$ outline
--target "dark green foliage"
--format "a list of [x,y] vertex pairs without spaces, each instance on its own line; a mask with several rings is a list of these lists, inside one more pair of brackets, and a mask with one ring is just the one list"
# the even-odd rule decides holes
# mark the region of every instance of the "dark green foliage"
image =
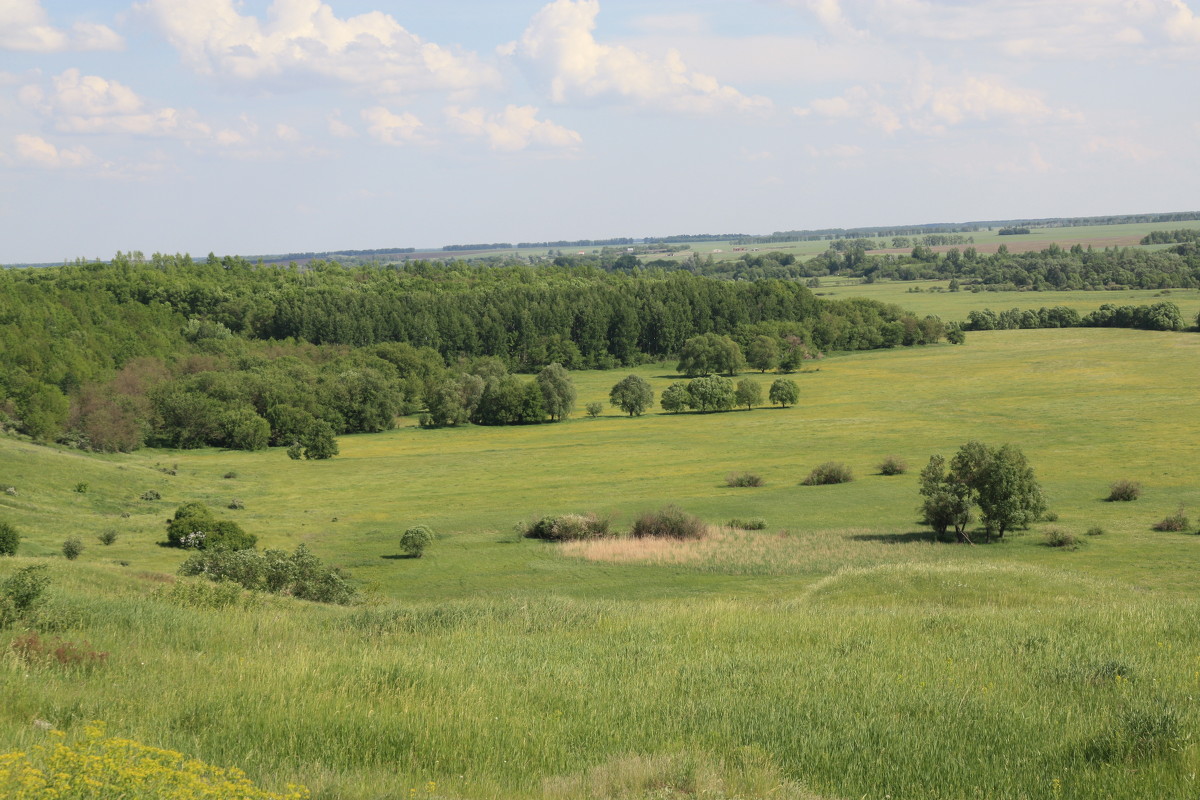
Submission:
[[43,594],[50,583],[46,566],[41,563],[20,568],[0,583],[0,629],[4,629],[29,614],[41,602]]
[[1167,532],[1180,532],[1189,528],[1189,519],[1184,512],[1184,508],[1180,507],[1177,512],[1164,518],[1152,526],[1154,531]]
[[728,337],[712,333],[707,333],[687,339],[681,351],[677,370],[690,378],[711,373],[734,376],[744,367],[745,362],[738,344]]
[[[328,422],[321,420],[315,420],[300,438],[298,443],[305,459],[322,460],[331,458],[339,453],[339,448],[335,439],[333,429]],[[291,456],[291,448],[288,455]]]
[[222,415],[220,422],[225,448],[254,451],[265,449],[271,441],[271,428],[269,423],[250,408],[229,410]]
[[780,358],[780,348],[778,340],[773,337],[765,335],[758,335],[751,341],[746,350],[746,363],[752,368],[764,372],[777,366]]
[[208,507],[200,503],[191,502],[181,505],[167,525],[167,541],[173,546],[189,549],[214,550],[240,550],[252,548],[256,545],[256,536],[246,532],[234,522],[219,520],[214,517]]
[[403,533],[400,539],[400,548],[407,555],[413,558],[420,558],[428,546],[432,544],[434,537],[432,531],[427,527],[418,525],[410,527]]
[[728,524],[728,527],[741,530],[764,530],[767,526],[765,519],[758,517],[744,519],[738,518],[731,519]]
[[784,407],[794,405],[798,402],[799,394],[799,388],[795,381],[783,378],[780,378],[773,381],[768,394],[769,400],[774,404]]
[[1094,536],[1103,535],[1105,532],[1103,528],[1098,526],[1091,526],[1085,533],[1089,536]]
[[238,473],[234,471],[230,471],[225,473],[222,477],[227,480],[234,479],[238,478]]
[[1110,485],[1110,492],[1106,500],[1112,502],[1123,502],[1134,501],[1140,497],[1142,490],[1141,484],[1135,481],[1123,479],[1115,482]]
[[547,516],[535,519],[523,525],[521,532],[524,537],[552,541],[567,541],[610,537],[610,520],[606,517],[601,517],[593,513],[588,514],[571,514]]
[[895,456],[888,456],[878,465],[878,470],[881,475],[888,476],[894,476],[903,474],[907,472],[908,466],[904,460]]
[[79,482],[74,485],[73,491],[77,493],[84,494],[88,492],[89,487],[88,483],[84,482]]
[[244,502],[237,498],[233,498],[229,503],[227,507],[232,510],[243,510],[245,506]]
[[745,405],[748,410],[752,410],[753,406],[761,403],[762,399],[762,391],[758,382],[750,379],[744,379],[737,383],[735,395],[735,401],[738,406]]
[[926,499],[923,505],[924,519],[940,536],[953,524],[959,541],[969,541],[965,533],[972,507],[978,504],[989,542],[993,533],[1001,537],[1013,527],[1025,527],[1041,518],[1046,510],[1046,503],[1040,487],[1022,452],[1014,446],[1006,444],[997,449],[973,440],[961,446],[946,471],[944,459],[939,455],[933,456],[921,475],[921,493]]
[[630,416],[639,416],[652,406],[654,401],[654,395],[649,383],[639,376],[631,374],[614,385],[610,391],[610,403]]
[[589,417],[594,418],[598,417],[603,412],[603,404],[600,402],[590,402],[584,407]]
[[636,538],[702,539],[708,534],[708,527],[702,520],[685,512],[674,505],[669,505],[655,512],[644,512],[634,521],[630,534]]
[[674,382],[663,390],[659,402],[663,410],[673,413],[679,413],[690,405],[691,397],[687,382]]
[[953,472],[947,473],[945,459],[940,455],[934,455],[920,474],[920,492],[924,499],[921,509],[923,523],[931,526],[939,538],[944,536],[952,526],[959,542],[969,541],[965,531],[972,518],[971,488]]
[[97,536],[102,545],[107,546],[112,545],[118,539],[118,532],[113,529],[106,529]]
[[0,556],[11,556],[15,555],[19,547],[20,537],[18,530],[13,526],[6,522],[0,522]]
[[824,463],[813,469],[807,477],[802,481],[803,485],[813,486],[818,485],[828,485],[845,483],[853,481],[853,475],[851,470],[845,463],[829,461]]
[[754,473],[745,472],[739,473],[731,473],[725,477],[726,485],[730,487],[758,487],[762,486],[764,482],[761,476]]
[[728,378],[713,375],[692,380],[688,385],[689,399],[688,403],[690,407],[698,411],[705,412],[728,411],[732,409],[736,400],[736,391],[733,381]]
[[247,589],[282,594],[310,601],[344,605],[353,602],[357,594],[347,575],[337,568],[327,567],[301,543],[292,554],[277,550],[268,550],[262,553],[250,549],[237,551],[227,550],[197,553],[189,557],[180,568],[179,574],[187,576],[201,576],[213,581],[232,581]]
[[83,552],[83,543],[78,537],[70,537],[63,542],[62,547],[62,552],[65,558],[69,560],[75,560]]
[[157,490],[151,489],[143,493],[140,497],[141,500],[146,501],[155,501],[161,499],[161,494]]

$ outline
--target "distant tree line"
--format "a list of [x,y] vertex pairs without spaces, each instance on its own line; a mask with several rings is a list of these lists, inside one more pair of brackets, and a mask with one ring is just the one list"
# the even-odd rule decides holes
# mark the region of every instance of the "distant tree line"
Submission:
[[1143,237],[1140,242],[1142,245],[1184,243],[1200,243],[1200,228],[1187,228],[1168,231],[1155,231]]
[[1163,331],[1179,331],[1186,327],[1181,311],[1175,303],[1161,302],[1147,305],[1124,305],[1104,304],[1095,311],[1083,316],[1073,309],[1066,307],[1042,308],[1036,311],[1015,309],[997,312],[987,309],[970,311],[963,329],[974,331],[1074,327],[1111,327]]
[[560,419],[564,414],[539,383],[535,390],[509,372],[536,372],[554,363],[564,370],[626,366],[679,354],[688,339],[709,333],[730,338],[746,349],[761,335],[776,339],[782,355],[934,343],[947,332],[941,321],[868,300],[826,301],[793,281],[729,282],[679,272],[611,274],[591,267],[564,266],[480,268],[464,264],[343,267],[331,262],[314,262],[306,268],[263,266],[233,256],[195,261],[186,256],[119,254],[109,263],[81,263],[51,268],[0,271],[0,423],[41,440],[58,440],[97,450],[129,450],[148,444],[171,447],[217,446],[244,449],[300,445],[297,456],[322,458],[333,435],[386,430],[399,414],[428,413],[430,424],[508,424]]

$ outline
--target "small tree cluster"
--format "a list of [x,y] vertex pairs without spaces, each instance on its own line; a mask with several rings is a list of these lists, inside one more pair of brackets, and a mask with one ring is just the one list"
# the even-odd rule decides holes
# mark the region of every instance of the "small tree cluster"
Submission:
[[671,505],[654,512],[643,512],[635,521],[629,534],[637,538],[702,539],[708,534],[708,526],[699,518],[687,513],[675,506]]
[[824,463],[813,469],[801,484],[810,486],[819,485],[828,485],[845,483],[853,481],[853,475],[851,469],[842,462],[829,461]]
[[186,576],[201,576],[213,581],[232,581],[247,589],[287,595],[308,601],[347,605],[355,600],[356,592],[347,575],[337,568],[326,566],[301,543],[292,554],[278,550],[267,550],[261,553],[251,549],[237,551],[225,550],[197,553],[188,558],[179,569],[179,574]]
[[922,471],[920,479],[923,519],[941,537],[952,526],[958,540],[964,542],[970,541],[965,531],[972,518],[972,507],[978,506],[989,542],[993,534],[1001,538],[1007,530],[1036,522],[1046,510],[1046,503],[1040,486],[1023,453],[1016,446],[1006,444],[996,449],[977,441],[970,441],[963,445],[947,467],[944,457],[936,454]]
[[168,542],[173,546],[189,549],[210,550],[241,550],[253,548],[256,543],[256,536],[245,532],[236,522],[216,519],[209,508],[203,504],[193,502],[181,505],[167,525]]
[[571,514],[544,516],[525,524],[522,533],[525,537],[554,541],[565,541],[604,538],[611,535],[609,518],[590,513],[588,514]]

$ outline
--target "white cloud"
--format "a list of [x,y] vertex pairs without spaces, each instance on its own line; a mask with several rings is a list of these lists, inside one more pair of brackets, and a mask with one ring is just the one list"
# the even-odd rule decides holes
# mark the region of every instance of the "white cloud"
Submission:
[[575,149],[583,143],[579,133],[547,120],[537,120],[537,107],[509,105],[503,112],[489,114],[482,109],[476,108],[462,110],[457,107],[448,107],[445,112],[451,128],[462,135],[486,139],[491,149],[499,151],[519,151],[532,146],[550,149]]
[[331,135],[340,138],[354,138],[359,135],[351,126],[341,120],[340,116],[340,112],[336,112],[327,118],[328,129]]
[[96,158],[86,147],[60,148],[39,136],[23,134],[14,137],[15,152],[19,160],[30,165],[50,169],[74,169],[92,166],[96,163]]
[[280,123],[275,126],[275,135],[278,139],[289,142],[293,142],[300,141],[303,137],[297,129],[284,123]]
[[554,0],[535,15],[519,41],[500,51],[514,53],[536,82],[542,84],[553,102],[562,103],[580,100],[607,100],[626,101],[644,107],[680,112],[712,113],[726,110],[764,112],[771,110],[771,101],[765,97],[748,96],[708,75],[689,71],[676,50],[669,51],[664,58],[658,59],[624,46],[601,44],[593,35],[599,0]]
[[855,158],[863,154],[863,148],[855,145],[840,144],[836,144],[829,147],[823,148],[819,148],[809,145],[805,148],[808,155],[814,158],[840,160],[846,160]]
[[422,141],[422,129],[424,125],[416,116],[410,113],[396,114],[381,105],[361,111],[361,117],[368,125],[367,132],[372,138],[389,145],[398,146]]
[[77,22],[68,30],[53,26],[38,0],[0,0],[0,50],[49,53],[73,50],[81,51],[112,50],[122,49],[124,42],[118,34],[106,26],[94,23]]
[[1161,152],[1124,137],[1112,137],[1094,136],[1087,141],[1084,148],[1085,152],[1093,155],[1114,154],[1124,159],[1139,163],[1147,161],[1160,156]]
[[430,89],[460,90],[498,84],[498,72],[471,54],[461,54],[424,40],[406,30],[389,15],[376,11],[344,19],[337,18],[330,6],[315,0],[272,0],[265,20],[240,14],[234,0],[148,0],[137,7],[150,14],[188,66],[202,74],[275,87],[309,87],[317,79],[331,83],[364,87],[376,92],[391,93]]
[[51,80],[50,91],[38,84],[28,84],[19,90],[19,97],[25,105],[52,119],[56,129],[64,132],[83,133],[118,133],[145,136],[208,137],[211,133],[210,127],[199,120],[194,112],[167,108],[147,108],[144,100],[128,86],[99,76],[84,75],[77,69],[68,69]]
[[1173,41],[1188,44],[1195,44],[1200,43],[1200,18],[1190,8],[1184,0],[1168,0],[1169,17],[1166,21],[1165,26],[1168,37]]
[[861,119],[889,134],[905,129],[931,134],[943,133],[947,127],[973,122],[1006,122],[1023,125],[1054,121],[1081,122],[1082,116],[1068,109],[1052,109],[1038,92],[1009,85],[995,78],[967,76],[952,82],[936,82],[928,77],[919,78],[904,89],[889,94],[879,86],[854,86],[838,97],[813,99],[807,107],[794,109],[802,117],[814,116],[832,119]]

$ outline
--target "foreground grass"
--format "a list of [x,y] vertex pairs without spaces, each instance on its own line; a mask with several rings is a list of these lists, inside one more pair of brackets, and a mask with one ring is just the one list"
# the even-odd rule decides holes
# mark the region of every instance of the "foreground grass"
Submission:
[[[1199,336],[1111,330],[975,333],[966,346],[871,353],[826,360],[800,376],[800,407],[713,415],[616,415],[527,428],[396,431],[341,439],[342,455],[326,463],[290,462],[283,453],[153,452],[98,458],[0,439],[0,482],[19,494],[0,494],[0,513],[26,533],[19,559],[0,559],[0,578],[26,562],[52,565],[53,599],[29,624],[41,632],[110,653],[91,668],[27,662],[8,646],[16,632],[0,632],[0,753],[40,742],[35,718],[75,731],[91,718],[107,720],[110,733],[245,771],[267,790],[303,782],[319,797],[668,797],[1185,797],[1192,793],[1200,670],[1195,593],[1200,537],[1152,532],[1149,525],[1180,507],[1197,509]],[[935,545],[915,522],[916,472],[931,452],[949,453],[971,437],[1021,445],[1045,485],[1060,528],[1079,534],[1097,524],[1107,531],[1071,553],[1042,546],[1038,528],[987,548]],[[158,545],[168,513],[187,499],[205,501],[260,536],[260,545],[290,547],[302,541],[364,582],[367,604],[345,610],[268,597],[215,609],[170,583],[182,554]],[[768,530],[730,535],[693,553],[592,558],[511,536],[512,522],[543,512],[598,511],[626,526],[635,513],[668,501],[718,524],[734,517],[765,516]],[[423,559],[397,559],[399,532],[419,522],[442,534]],[[851,465],[857,480],[840,486],[799,487],[809,468],[832,458]],[[581,404],[604,397],[621,373],[576,374]],[[1120,478],[1142,481],[1146,494],[1135,503],[1104,503],[1109,482]],[[762,488],[728,488],[723,476],[747,468],[765,477]],[[910,473],[889,478],[873,474],[887,454],[908,460]],[[56,555],[65,536],[81,535],[88,547],[76,563]],[[660,390],[674,378],[668,368],[637,369]],[[120,532],[109,548],[93,538],[105,528]],[[163,500],[139,500],[152,487]],[[246,509],[222,508],[236,496]]]

